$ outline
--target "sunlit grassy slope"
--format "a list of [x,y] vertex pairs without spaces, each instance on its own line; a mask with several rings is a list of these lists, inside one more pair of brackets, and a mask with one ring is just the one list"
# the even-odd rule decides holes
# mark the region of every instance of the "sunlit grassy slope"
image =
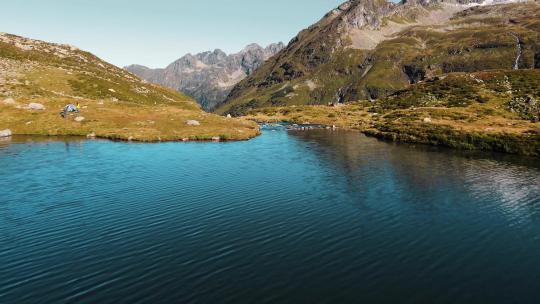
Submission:
[[[98,137],[144,141],[173,140],[206,140],[218,137],[223,140],[241,140],[256,136],[260,131],[255,123],[239,119],[230,119],[203,112],[195,102],[181,93],[144,82],[135,76],[103,61],[93,55],[70,46],[53,44],[6,34],[0,34],[0,129],[11,129],[14,134],[65,135],[83,135],[94,134]],[[67,103],[81,104],[81,113],[64,119],[58,114]],[[44,106],[45,110],[35,110],[27,108],[30,103],[38,103]],[[196,120],[201,124],[197,126],[187,124],[187,120]],[[79,116],[85,117],[83,121],[78,122],[74,119]]]

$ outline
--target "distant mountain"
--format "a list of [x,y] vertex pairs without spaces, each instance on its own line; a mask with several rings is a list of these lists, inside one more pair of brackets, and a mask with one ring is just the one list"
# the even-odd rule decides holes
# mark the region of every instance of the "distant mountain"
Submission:
[[224,104],[215,109],[217,113],[240,115],[252,109],[262,107],[313,104],[342,103],[360,100],[373,100],[382,99],[413,84],[454,72],[472,72],[496,69],[540,68],[540,5],[535,1],[494,0],[406,0],[396,4],[383,0],[350,0],[328,13],[318,22],[301,32],[281,51],[234,88]]
[[187,54],[163,69],[152,69],[138,65],[132,65],[124,68],[128,71],[150,82],[163,85],[185,93],[196,99],[205,110],[211,110],[218,104],[224,101],[233,87],[244,78],[251,74],[267,60],[284,48],[284,44],[280,42],[268,46],[264,48],[256,44],[250,44],[238,53],[229,55],[218,49],[193,55]]

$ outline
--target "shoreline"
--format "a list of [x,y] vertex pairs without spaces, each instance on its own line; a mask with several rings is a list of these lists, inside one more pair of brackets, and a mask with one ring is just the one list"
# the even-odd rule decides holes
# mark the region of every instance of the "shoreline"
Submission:
[[116,142],[148,144],[169,143],[192,143],[231,142],[239,142],[251,140],[261,135],[260,128],[259,131],[251,136],[243,138],[237,138],[219,137],[219,136],[195,138],[182,137],[174,139],[147,139],[127,138],[120,136],[110,135],[112,136],[102,135],[93,135],[95,136],[76,134],[53,134],[31,133],[14,133],[10,136],[0,137],[0,141],[7,141],[12,139],[15,137],[30,137],[53,138],[79,138],[83,140],[100,140]]
[[[243,116],[243,118],[260,123],[317,124],[331,127],[335,126],[340,129],[357,131],[367,136],[387,141],[445,147],[457,150],[471,150],[488,151],[535,157],[540,157],[540,133],[533,133],[489,132],[476,127],[469,130],[462,128],[457,128],[448,123],[439,123],[433,119],[425,119],[421,121],[400,121],[402,117],[390,121],[376,114],[370,114],[362,108],[363,113],[341,120],[338,115],[328,114],[328,111],[340,111],[340,108],[321,106],[310,106],[302,111],[296,110],[296,114],[301,113],[306,114],[299,119],[282,115],[280,111],[291,111],[290,107],[274,109],[274,115],[260,114],[266,110],[254,111],[249,115]],[[322,112],[326,115],[313,115],[314,109]],[[344,108],[352,105],[345,105]]]

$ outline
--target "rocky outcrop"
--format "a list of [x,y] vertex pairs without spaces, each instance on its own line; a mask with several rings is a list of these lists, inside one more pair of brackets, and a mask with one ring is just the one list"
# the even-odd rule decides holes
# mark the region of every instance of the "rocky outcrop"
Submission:
[[234,85],[252,73],[268,59],[277,53],[284,47],[283,43],[275,43],[264,48],[256,44],[249,45],[238,53],[229,55],[218,49],[211,52],[205,52],[194,55],[188,54],[174,62],[164,69],[152,69],[138,65],[132,65],[125,68],[127,70],[150,82],[160,84],[188,94],[197,100],[205,110],[211,110],[225,99]]
[[527,95],[529,96],[522,96],[514,97],[508,104],[508,109],[512,112],[517,113],[521,118],[529,120],[533,122],[540,122],[540,104],[533,96]]

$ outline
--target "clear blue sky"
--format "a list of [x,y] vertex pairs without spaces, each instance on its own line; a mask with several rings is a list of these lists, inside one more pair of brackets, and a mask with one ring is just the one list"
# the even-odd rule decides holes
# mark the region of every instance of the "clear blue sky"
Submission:
[[10,1],[0,0],[2,13],[0,20],[0,31],[53,42],[72,44],[82,49],[87,50],[108,61],[119,66],[136,63],[154,67],[163,67],[188,52],[194,53],[219,48],[227,52],[236,52],[246,45],[255,42],[263,45],[280,41],[287,43],[302,29],[317,21],[327,12],[346,0],[168,0],[38,0]]

